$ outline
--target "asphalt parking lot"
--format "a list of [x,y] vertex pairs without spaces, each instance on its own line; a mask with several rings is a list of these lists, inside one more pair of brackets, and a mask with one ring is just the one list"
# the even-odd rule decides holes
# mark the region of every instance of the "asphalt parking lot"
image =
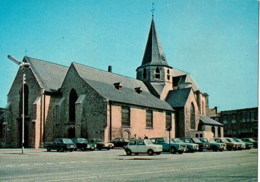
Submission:
[[178,154],[173,154],[163,153],[159,155],[150,156],[146,155],[131,156],[127,156],[123,149],[118,149],[97,151],[52,152],[47,152],[46,149],[25,149],[25,153],[21,155],[21,149],[0,149],[0,181],[90,181],[229,181],[257,181],[257,149],[239,151],[209,152],[202,152]]

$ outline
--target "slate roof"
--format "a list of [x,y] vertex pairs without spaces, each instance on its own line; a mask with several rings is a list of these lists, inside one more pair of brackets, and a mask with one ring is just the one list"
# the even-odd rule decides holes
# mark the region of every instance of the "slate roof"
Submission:
[[171,68],[168,64],[166,60],[166,58],[164,52],[162,48],[161,43],[157,34],[153,18],[152,20],[150,30],[146,46],[145,52],[143,58],[142,63],[140,67],[150,65],[161,65],[166,66]]
[[179,89],[170,91],[167,96],[166,101],[168,103],[174,108],[179,107],[184,107],[187,101],[189,95],[191,91],[191,88],[185,88],[183,89]]
[[192,78],[190,74],[181,70],[180,70],[176,68],[172,68],[173,70],[173,77],[175,78],[179,77],[179,79],[176,79],[180,81],[177,83],[175,83],[175,85],[187,83],[191,83],[192,84],[192,88],[194,92],[195,91],[199,90],[199,88],[195,82]]
[[23,61],[26,62],[30,63],[30,65],[35,76],[37,80],[41,87],[50,92],[56,92],[61,86],[68,70],[68,67],[45,61],[29,57],[25,56]]
[[[73,65],[81,78],[101,95],[109,100],[118,102],[125,103],[142,106],[166,110],[173,110],[171,106],[166,102],[159,99],[150,93],[144,82],[134,79],[109,72],[96,69],[79,64],[73,62]],[[121,90],[115,89],[114,83],[118,83],[120,82],[122,86]],[[142,91],[140,94],[135,91],[136,87],[141,87]]]
[[212,119],[207,116],[203,115],[199,115],[200,121],[204,124],[211,125],[215,125],[222,126],[224,125]]

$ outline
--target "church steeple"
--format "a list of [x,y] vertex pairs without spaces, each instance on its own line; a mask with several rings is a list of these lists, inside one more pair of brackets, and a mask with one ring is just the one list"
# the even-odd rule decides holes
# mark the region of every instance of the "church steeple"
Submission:
[[147,65],[161,66],[165,66],[171,68],[168,64],[163,50],[155,27],[154,19],[152,18],[149,35],[148,38],[145,51],[143,58],[142,63],[140,67],[149,66]]
[[156,30],[154,21],[154,17],[152,17],[151,25],[145,50],[141,65],[137,68],[137,79],[144,81],[144,82],[152,93],[156,96],[162,99],[165,99],[169,90],[172,90],[172,82],[173,72],[172,67],[168,65],[165,55],[163,50]]

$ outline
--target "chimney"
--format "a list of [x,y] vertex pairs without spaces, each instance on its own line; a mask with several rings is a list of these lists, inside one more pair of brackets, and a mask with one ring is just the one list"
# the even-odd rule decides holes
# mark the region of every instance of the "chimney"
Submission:
[[112,66],[110,64],[108,67],[108,72],[111,72],[112,74]]

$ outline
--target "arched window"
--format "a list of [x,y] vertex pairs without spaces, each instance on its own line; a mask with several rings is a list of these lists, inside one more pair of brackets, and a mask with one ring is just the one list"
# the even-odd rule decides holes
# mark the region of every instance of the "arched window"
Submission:
[[75,122],[76,120],[76,109],[75,104],[78,97],[76,92],[73,88],[70,93],[69,100],[69,121],[71,122]]
[[191,103],[190,110],[190,129],[195,129],[195,108],[193,103]]
[[24,111],[25,116],[28,116],[28,112],[29,108],[28,110],[29,103],[28,105],[29,101],[29,88],[27,84],[25,84],[24,87],[24,92],[23,91],[23,88],[21,88],[20,93],[19,108],[19,116],[21,116],[23,111],[23,93],[24,93]]
[[160,76],[160,71],[158,67],[157,67],[155,71],[155,78],[158,78],[159,80]]
[[143,79],[146,79],[147,77],[146,67],[145,69],[144,67],[143,72]]

